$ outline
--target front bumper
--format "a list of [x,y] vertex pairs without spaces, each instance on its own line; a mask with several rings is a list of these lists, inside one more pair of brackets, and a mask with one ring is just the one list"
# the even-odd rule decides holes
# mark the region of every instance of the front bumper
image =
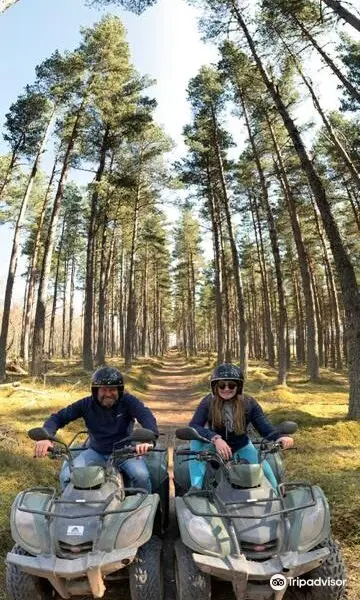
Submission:
[[[329,554],[329,549],[326,547],[308,552],[301,553],[295,552],[287,552],[262,562],[247,560],[244,555],[237,557],[232,556],[220,557],[215,557],[193,553],[193,559],[200,570],[211,575],[225,580],[232,581],[235,588],[245,590],[247,585],[252,581],[268,583],[273,575],[277,574],[281,574],[288,579],[297,577],[315,568],[321,564]],[[282,598],[283,594],[276,596],[276,598]]]
[[[102,598],[105,592],[104,576],[125,567],[133,561],[137,552],[137,548],[132,549],[120,549],[109,552],[99,551],[91,552],[81,557],[70,559],[59,558],[53,555],[40,555],[36,556],[22,555],[11,552],[7,553],[6,562],[17,566],[24,571],[35,576],[47,578],[62,598],[69,599],[75,594],[91,592],[95,598]],[[80,579],[80,581],[73,580]]]

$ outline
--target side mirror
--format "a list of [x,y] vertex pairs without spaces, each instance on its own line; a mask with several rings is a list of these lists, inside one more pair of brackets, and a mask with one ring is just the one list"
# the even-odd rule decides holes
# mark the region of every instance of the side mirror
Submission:
[[132,440],[130,441],[142,442],[146,443],[147,442],[153,442],[157,439],[157,435],[152,431],[148,429],[142,428],[140,429],[134,430],[131,434],[128,439]]
[[46,429],[41,427],[36,427],[38,428],[33,428],[28,431],[28,435],[31,439],[35,441],[39,441],[48,440],[60,443],[64,443],[55,435],[52,435],[48,433]]
[[287,435],[291,435],[297,431],[298,427],[297,423],[292,421],[285,421],[280,423],[280,424],[276,426],[276,429],[279,434]]
[[189,441],[194,440],[201,441],[209,443],[209,440],[200,435],[194,428],[190,427],[183,427],[176,430],[175,434],[178,439],[183,440]]

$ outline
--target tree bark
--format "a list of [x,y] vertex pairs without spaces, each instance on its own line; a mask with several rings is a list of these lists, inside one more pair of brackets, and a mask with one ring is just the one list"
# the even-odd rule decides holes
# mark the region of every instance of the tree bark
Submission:
[[311,43],[321,56],[326,63],[336,75],[342,83],[350,95],[360,102],[360,93],[345,76],[335,64],[329,56],[319,45],[315,39],[311,34],[306,28],[302,22],[293,15],[291,15],[294,21],[300,29],[303,34]]
[[221,185],[223,194],[224,211],[225,213],[229,239],[232,259],[234,276],[237,295],[240,331],[239,330],[240,359],[241,367],[246,377],[248,366],[248,351],[247,324],[245,315],[245,311],[242,282],[239,259],[234,236],[233,228],[229,206],[229,201],[221,151],[218,136],[218,128],[215,110],[211,103],[211,107],[213,126],[213,133],[214,143],[218,165]]
[[39,255],[41,247],[41,237],[47,208],[50,196],[52,185],[56,174],[56,170],[58,162],[58,155],[55,159],[52,171],[45,196],[38,220],[33,252],[31,262],[28,295],[27,299],[25,320],[24,329],[24,362],[25,368],[28,368],[30,348],[30,335],[35,289]]
[[298,155],[302,166],[306,174],[320,213],[333,255],[342,291],[344,307],[346,315],[346,330],[349,370],[349,411],[348,415],[350,419],[360,419],[360,295],[354,269],[340,235],[339,230],[331,211],[322,182],[308,155],[300,134],[283,101],[279,91],[270,80],[258,55],[253,41],[242,18],[239,8],[235,6],[235,0],[231,0],[235,16],[246,37],[250,48],[263,80],[281,116]]
[[134,322],[135,317],[134,308],[134,297],[135,283],[134,279],[135,273],[135,256],[138,232],[140,203],[141,187],[140,174],[139,177],[134,201],[133,218],[132,223],[133,223],[131,243],[129,271],[128,290],[127,320],[126,324],[125,341],[125,368],[130,368],[133,356],[133,337],[135,333]]
[[339,0],[322,0],[325,4],[331,8],[338,16],[340,18],[347,22],[350,25],[359,31],[360,31],[360,19],[356,15],[349,11],[343,6]]
[[48,233],[45,244],[43,261],[39,284],[37,303],[35,318],[32,351],[31,374],[34,376],[40,376],[43,372],[45,328],[47,296],[52,257],[58,219],[65,186],[67,178],[71,165],[72,154],[84,107],[85,100],[84,98],[76,114],[64,157],[63,164],[58,184],[49,225]]
[[8,332],[13,289],[16,274],[20,242],[21,230],[28,203],[39,167],[41,156],[45,148],[52,121],[53,111],[48,123],[34,160],[23,197],[15,227],[13,242],[7,279],[4,302],[2,323],[0,339],[0,381],[5,379],[6,375],[6,365],[7,343]]
[[108,123],[105,128],[99,155],[99,163],[94,182],[94,188],[91,201],[91,211],[88,232],[87,252],[86,263],[85,296],[84,323],[83,342],[83,367],[88,370],[93,370],[93,342],[92,338],[93,330],[94,292],[94,250],[97,212],[99,197],[99,185],[102,179],[105,169],[108,146],[108,140],[110,132],[110,127]]
[[329,135],[340,156],[344,162],[350,173],[351,177],[357,188],[360,188],[360,176],[355,166],[346,150],[337,137],[329,120],[323,110],[311,84],[305,76],[298,60],[284,39],[278,34],[281,40],[291,57],[302,80],[310,93],[313,103],[320,116]]
[[69,315],[68,345],[67,348],[67,352],[68,358],[72,359],[73,349],[73,331],[74,309],[75,282],[75,278],[76,266],[75,258],[73,255],[71,263],[70,290]]
[[207,166],[207,179],[208,177],[207,193],[209,210],[212,224],[212,230],[215,272],[215,294],[216,316],[217,350],[217,359],[218,365],[224,361],[224,351],[223,343],[224,339],[223,324],[223,314],[222,291],[223,286],[222,279],[221,257],[221,253],[219,229],[220,223],[219,212],[215,197],[213,192],[209,168]]
[[58,250],[57,255],[57,261],[55,277],[52,308],[51,317],[50,321],[49,334],[48,353],[49,357],[53,356],[55,352],[54,342],[55,324],[55,320],[57,307],[58,293],[59,282],[60,266],[62,254],[62,249],[65,230],[66,215],[64,215],[62,228]]

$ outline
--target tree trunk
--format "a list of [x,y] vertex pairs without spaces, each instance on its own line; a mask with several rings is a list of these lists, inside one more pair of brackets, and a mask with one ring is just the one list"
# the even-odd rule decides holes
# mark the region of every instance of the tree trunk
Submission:
[[253,41],[242,17],[239,9],[235,4],[235,0],[231,0],[235,16],[245,35],[253,56],[263,80],[280,114],[300,160],[302,167],[308,178],[309,183],[321,215],[334,258],[341,287],[346,317],[346,332],[348,353],[350,394],[349,395],[349,411],[348,415],[350,419],[360,419],[360,295],[354,269],[340,235],[339,230],[330,208],[322,182],[308,155],[300,134],[281,97],[279,90],[269,78],[258,55]]
[[358,199],[355,197],[354,199],[348,185],[345,182],[345,186],[347,193],[347,194],[352,210],[354,214],[354,218],[357,225],[360,234],[360,205]]
[[58,162],[58,155],[55,159],[52,171],[45,196],[38,220],[31,263],[29,284],[24,329],[24,363],[28,368],[30,347],[30,335],[35,289],[39,255],[41,248],[41,237],[47,208],[50,196],[52,186],[56,173],[56,169]]
[[296,274],[293,269],[291,269],[292,275],[292,279],[293,293],[295,313],[296,325],[296,361],[299,366],[305,364],[305,349],[304,332],[303,315],[301,299],[298,282]]
[[6,365],[7,343],[8,332],[13,289],[16,274],[19,251],[20,238],[21,234],[21,229],[28,203],[33,187],[42,154],[46,145],[47,139],[49,134],[52,121],[52,113],[35,157],[34,161],[27,183],[23,197],[15,227],[13,242],[7,279],[4,302],[2,323],[0,339],[0,381],[5,379],[6,375]]
[[223,324],[222,284],[221,253],[219,229],[220,217],[216,199],[213,193],[210,177],[209,168],[207,168],[208,186],[208,190],[207,192],[209,209],[212,225],[213,249],[214,253],[215,277],[215,294],[216,316],[217,349],[217,359],[218,365],[224,361],[224,354],[223,343],[224,339]]
[[119,262],[120,264],[120,285],[119,296],[120,294],[119,303],[119,339],[120,355],[124,357],[124,341],[125,337],[124,334],[125,328],[124,321],[125,299],[124,297],[125,293],[124,276],[125,268],[124,245],[122,242],[121,247],[121,253]]
[[[256,199],[251,197],[251,192],[249,192],[249,200],[252,217],[256,245],[263,291],[264,307],[264,315],[265,325],[264,330],[266,334],[266,346],[268,350],[268,361],[270,366],[274,368],[275,366],[274,338],[272,330],[269,293],[264,252],[264,247],[261,230],[261,225],[259,211]],[[256,216],[256,222],[255,219],[255,214]]]
[[61,354],[62,358],[66,358],[66,322],[67,304],[66,300],[67,296],[68,278],[68,270],[69,262],[65,258],[64,263],[64,269],[63,292],[63,299],[62,322],[62,335]]
[[141,352],[142,356],[148,356],[147,338],[148,320],[148,265],[148,245],[146,241],[145,246],[144,267],[143,290],[143,315],[142,324],[141,347]]
[[298,60],[288,45],[278,33],[281,40],[291,57],[299,73],[302,80],[310,93],[314,106],[320,115],[322,120],[331,140],[338,151],[339,155],[343,160],[351,175],[353,181],[358,189],[360,186],[360,176],[355,166],[346,150],[337,137],[329,120],[323,110],[311,84],[305,76]]
[[46,309],[48,286],[54,244],[58,219],[65,186],[69,170],[70,170],[73,150],[84,106],[84,99],[77,112],[67,146],[60,175],[49,225],[48,233],[45,244],[43,261],[39,284],[37,304],[35,318],[32,351],[31,374],[34,376],[39,376],[43,373],[43,369]]
[[57,306],[58,292],[59,282],[60,266],[62,254],[62,249],[65,230],[66,219],[66,215],[64,215],[62,228],[58,251],[57,254],[57,262],[55,278],[53,296],[52,310],[51,315],[49,331],[48,356],[50,357],[54,356],[55,351],[54,344],[55,321]]
[[73,255],[72,260],[70,283],[70,291],[69,314],[69,320],[68,341],[68,345],[67,352],[68,358],[72,359],[73,349],[73,330],[74,308],[75,282],[75,269],[76,267],[75,258]]
[[93,351],[92,353],[93,343],[92,337],[93,331],[93,316],[94,306],[93,302],[94,294],[94,250],[96,226],[97,210],[99,198],[99,185],[102,179],[105,169],[107,149],[108,149],[108,139],[110,131],[110,127],[108,123],[105,128],[99,155],[99,163],[94,182],[94,188],[91,201],[91,211],[88,232],[87,252],[86,263],[85,296],[84,325],[83,340],[83,363],[84,369],[93,370]]
[[139,177],[136,193],[134,206],[132,223],[133,225],[132,232],[129,269],[128,294],[127,317],[125,340],[125,368],[130,368],[133,356],[133,337],[135,333],[134,328],[134,322],[135,318],[134,309],[134,303],[135,283],[134,279],[135,273],[135,256],[137,240],[139,220],[139,207],[141,191],[141,183]]
[[295,243],[298,255],[300,271],[305,302],[307,333],[307,367],[311,382],[316,382],[319,378],[319,372],[318,341],[314,302],[312,291],[310,274],[307,255],[303,239],[296,209],[296,203],[289,184],[278,145],[271,127],[273,142],[279,164],[274,161],[274,163],[283,192],[288,209]]
[[349,11],[343,6],[339,0],[322,0],[325,4],[331,8],[338,16],[345,21],[354,28],[360,31],[360,19],[356,15]]
[[107,286],[106,271],[106,257],[107,235],[107,218],[105,214],[103,225],[103,231],[101,245],[100,273],[99,286],[98,309],[98,325],[97,330],[98,334],[96,356],[96,363],[99,365],[105,365],[105,310]]
[[239,333],[240,355],[240,364],[246,377],[248,366],[248,351],[247,328],[247,324],[245,316],[245,312],[241,274],[239,259],[234,236],[233,229],[229,207],[229,201],[220,146],[218,138],[218,129],[215,111],[211,103],[213,127],[213,133],[216,156],[218,163],[219,172],[223,196],[223,200],[229,239],[232,259],[234,276],[237,296],[240,329]]
[[345,76],[335,64],[329,56],[319,45],[315,39],[302,23],[293,15],[291,15],[293,20],[298,26],[303,34],[311,43],[321,56],[326,63],[337,76],[344,86],[350,95],[360,102],[360,93]]
[[230,335],[230,319],[229,296],[229,274],[226,268],[226,250],[224,240],[223,231],[220,223],[219,232],[220,230],[221,257],[221,266],[223,281],[223,304],[225,311],[225,362],[231,362]]

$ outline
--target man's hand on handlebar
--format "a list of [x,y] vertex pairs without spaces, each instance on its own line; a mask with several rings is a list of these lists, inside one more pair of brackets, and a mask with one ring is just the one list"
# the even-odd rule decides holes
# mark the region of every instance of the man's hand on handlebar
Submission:
[[47,456],[49,450],[53,448],[54,447],[53,443],[49,440],[42,440],[37,442],[36,443],[34,452],[34,456],[37,458],[42,458],[46,456]]
[[154,447],[153,444],[145,443],[139,443],[141,444],[136,444],[136,454],[141,455],[145,454]]

